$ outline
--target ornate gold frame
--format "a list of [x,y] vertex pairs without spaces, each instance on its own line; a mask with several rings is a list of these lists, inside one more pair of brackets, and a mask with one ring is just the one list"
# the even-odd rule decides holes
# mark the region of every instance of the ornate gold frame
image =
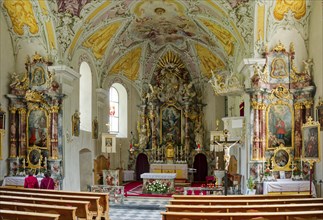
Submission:
[[[35,169],[39,168],[40,170],[41,166],[41,163],[42,159],[41,150],[36,146],[32,146],[34,147],[29,147],[27,150],[27,161],[28,165],[27,168]],[[34,162],[36,161],[31,161],[31,158],[36,158],[33,160],[37,160],[37,163]]]
[[[278,148],[276,147],[269,146],[270,136],[270,128],[269,113],[271,108],[277,106],[287,106],[290,110],[291,116],[291,135],[290,146],[285,146],[287,145],[283,144],[285,147],[289,147],[294,148],[294,113],[292,105],[288,103],[281,100],[279,100],[269,105],[268,106],[266,110],[266,149],[268,150]],[[281,144],[280,142],[279,145]]]
[[[302,127],[302,159],[307,160],[318,162],[320,161],[320,145],[320,123],[312,120],[312,117],[308,117],[307,121]],[[313,135],[311,134],[313,133],[314,142],[316,143],[313,149],[314,149],[314,153],[316,150],[315,156],[309,155],[310,154],[309,145],[310,139],[309,135]]]
[[[159,128],[160,126],[160,132],[159,130],[160,135],[160,139],[159,140],[160,144],[163,144],[163,129],[162,131],[163,126],[162,121],[163,121],[162,119],[163,111],[168,108],[172,107],[176,109],[180,112],[180,129],[181,135],[180,140],[181,138],[181,144],[183,144],[183,135],[184,133],[182,129],[183,125],[183,110],[175,105],[173,104],[169,104],[162,106],[162,108],[160,110],[159,116],[160,120],[160,124]],[[166,144],[165,142],[164,144]]]
[[[274,154],[271,160],[272,160],[273,167],[273,171],[291,171],[291,167],[292,158],[290,154],[290,148],[286,148],[282,143],[279,147],[274,150]],[[278,164],[284,159],[288,159],[284,161],[283,160],[283,165]],[[282,158],[282,156],[285,156],[288,155],[288,158]]]
[[[28,110],[27,117],[26,122],[27,120],[27,126],[26,130],[27,148],[36,146],[37,147],[43,149],[48,149],[50,145],[49,130],[49,117],[48,112],[45,108],[39,107],[37,107],[33,106],[32,108]],[[31,119],[29,118],[31,113],[32,112],[34,111],[43,111],[45,115],[46,119],[46,147],[39,146],[34,143],[34,144],[30,146],[29,133],[29,126],[31,122],[29,120]]]

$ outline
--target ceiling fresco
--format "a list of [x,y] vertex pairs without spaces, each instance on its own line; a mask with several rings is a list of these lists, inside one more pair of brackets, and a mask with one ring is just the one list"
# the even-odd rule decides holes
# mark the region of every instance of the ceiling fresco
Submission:
[[77,51],[81,50],[94,59],[93,65],[97,70],[99,82],[101,86],[107,77],[119,74],[132,81],[149,81],[159,62],[167,53],[177,54],[187,69],[192,79],[203,79],[207,81],[211,76],[211,70],[215,72],[221,70],[233,71],[232,67],[236,67],[243,57],[248,57],[251,53],[251,45],[246,42],[253,42],[253,15],[254,1],[244,0],[140,0],[116,0],[112,1],[98,0],[41,0],[37,1],[23,0],[3,0],[1,7],[9,25],[14,43],[18,44],[19,40],[25,37],[33,37],[43,45],[45,50],[61,63],[70,63]]

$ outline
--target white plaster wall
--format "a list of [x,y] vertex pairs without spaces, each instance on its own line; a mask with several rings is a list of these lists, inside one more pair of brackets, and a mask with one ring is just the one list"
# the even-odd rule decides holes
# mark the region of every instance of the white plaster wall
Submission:
[[[322,22],[323,14],[323,5],[322,1],[311,1],[312,5],[311,8],[312,12],[310,20],[309,31],[309,57],[313,59],[314,63],[313,70],[314,81],[317,87],[316,86],[315,104],[317,104],[319,97],[323,98],[323,42],[322,44],[323,38],[323,26]],[[315,168],[315,176],[317,180],[323,180],[323,149],[323,132],[321,129],[320,136],[321,143],[320,146],[320,154],[321,162],[318,163]],[[322,188],[318,191],[322,194],[319,196],[323,197],[323,190]]]
[[[14,72],[15,70],[13,50],[7,24],[2,13],[0,13],[0,101],[2,110],[6,112],[6,129],[7,131],[8,125],[8,100],[3,96],[9,92],[9,85],[10,73]],[[2,161],[0,158],[0,182],[6,174],[7,176],[7,169],[8,171],[7,162],[9,148],[8,145],[8,132],[6,131],[3,137],[2,146]]]

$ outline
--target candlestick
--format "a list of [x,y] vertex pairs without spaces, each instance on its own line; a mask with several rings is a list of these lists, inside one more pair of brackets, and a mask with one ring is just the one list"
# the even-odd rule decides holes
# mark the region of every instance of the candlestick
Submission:
[[262,169],[263,167],[263,174],[265,170],[265,159],[263,157],[263,164]]
[[23,159],[23,167],[25,170],[25,159]]
[[41,161],[39,158],[39,172],[40,174]]
[[19,164],[19,157],[17,155],[16,162],[18,166]]

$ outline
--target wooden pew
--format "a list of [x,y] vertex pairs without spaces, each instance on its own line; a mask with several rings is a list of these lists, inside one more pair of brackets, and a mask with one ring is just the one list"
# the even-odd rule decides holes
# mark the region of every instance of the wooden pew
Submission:
[[272,204],[289,204],[310,203],[323,203],[323,198],[305,198],[301,199],[269,199],[259,200],[261,199],[253,200],[202,200],[185,200],[173,199],[168,202],[172,205],[216,205],[222,204],[220,205],[243,205]]
[[200,219],[207,220],[213,220],[217,219],[226,220],[247,220],[251,219],[256,220],[264,219],[273,220],[284,220],[282,219],[291,220],[319,220],[323,220],[323,211],[321,210],[319,211],[305,211],[283,212],[261,212],[253,213],[255,212],[245,213],[238,212],[234,213],[207,213],[185,212],[161,212],[162,218],[164,220],[202,220]]
[[60,215],[56,214],[41,213],[29,212],[18,211],[8,210],[4,210],[0,209],[0,219],[7,220],[29,220],[58,220]]
[[90,212],[89,209],[89,201],[83,201],[69,200],[49,199],[40,198],[28,197],[20,196],[0,195],[0,201],[17,202],[25,203],[40,204],[64,206],[76,207],[76,215],[78,218],[87,219],[92,219],[93,217]]
[[102,214],[102,209],[100,209],[99,201],[100,197],[89,196],[85,197],[79,196],[60,194],[62,195],[48,194],[42,193],[26,192],[8,191],[4,191],[0,190],[0,195],[22,196],[24,197],[43,198],[43,199],[47,198],[51,199],[70,200],[84,201],[88,201],[90,202],[89,207],[89,212],[90,210],[92,216],[96,216],[99,220]]
[[323,203],[309,203],[305,204],[283,204],[261,205],[248,205],[236,206],[226,205],[228,206],[222,205],[199,205],[195,206],[177,205],[166,205],[166,211],[173,212],[215,212],[219,213],[246,212],[279,212],[302,211],[306,211],[323,210]]
[[0,187],[0,190],[9,191],[19,191],[26,192],[41,193],[52,194],[59,195],[57,194],[71,195],[87,197],[90,196],[98,196],[100,197],[99,202],[100,207],[102,207],[101,209],[102,215],[105,219],[109,219],[109,195],[108,193],[90,192],[79,192],[60,190],[53,190],[37,189],[19,188],[15,188],[3,186],[4,187]]
[[34,204],[30,203],[26,203],[10,202],[0,201],[0,205],[1,209],[6,210],[26,211],[30,212],[45,213],[58,214],[60,215],[59,219],[62,220],[76,220],[76,207],[60,206],[52,205]]
[[281,194],[283,195],[229,195],[225,196],[221,195],[202,195],[204,196],[198,195],[173,195],[172,198],[174,199],[178,199],[182,200],[186,199],[191,200],[195,199],[202,200],[202,199],[209,200],[217,200],[215,199],[224,200],[241,200],[245,199],[245,200],[249,199],[253,200],[258,199],[278,199],[303,198],[312,198],[312,195],[299,194],[295,194],[291,195]]

